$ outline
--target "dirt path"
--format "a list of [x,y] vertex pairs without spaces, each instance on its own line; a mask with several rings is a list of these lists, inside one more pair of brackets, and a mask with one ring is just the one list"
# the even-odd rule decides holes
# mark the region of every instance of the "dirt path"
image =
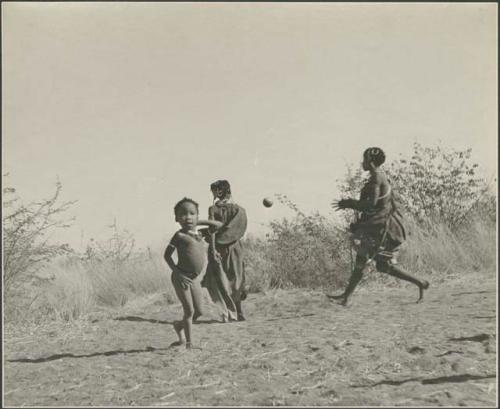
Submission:
[[22,335],[6,331],[4,347],[4,406],[116,406],[139,405],[145,406],[244,405],[355,406],[359,405],[444,406],[496,406],[496,284],[494,276],[472,284],[458,281],[432,286],[423,304],[414,304],[418,292],[412,286],[364,288],[357,290],[352,306],[345,308],[329,302],[321,292],[279,291],[263,295],[250,295],[246,305],[248,321],[228,324],[213,322],[217,317],[212,306],[194,328],[195,336],[204,349],[196,351],[167,347],[175,338],[170,322],[181,315],[180,306],[153,305],[146,309],[120,311],[105,319],[42,328],[36,333]]

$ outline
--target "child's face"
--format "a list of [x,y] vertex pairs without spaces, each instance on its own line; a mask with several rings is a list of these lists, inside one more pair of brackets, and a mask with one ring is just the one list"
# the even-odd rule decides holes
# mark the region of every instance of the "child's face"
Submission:
[[219,199],[223,199],[225,196],[225,194],[224,189],[220,188],[221,187],[217,187],[213,189],[212,192],[215,198]]
[[183,229],[187,229],[189,230],[194,229],[197,224],[198,220],[198,212],[196,206],[192,203],[188,202],[184,202],[180,207],[177,212],[176,217],[176,221],[180,224]]

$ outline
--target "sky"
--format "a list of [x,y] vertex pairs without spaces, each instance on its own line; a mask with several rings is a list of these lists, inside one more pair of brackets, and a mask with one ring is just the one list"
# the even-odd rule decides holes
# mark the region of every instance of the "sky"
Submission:
[[114,221],[134,234],[138,245],[161,251],[177,228],[172,208],[184,195],[198,201],[204,218],[212,199],[209,187],[217,178],[230,180],[235,201],[247,209],[250,234],[263,235],[269,222],[292,214],[278,202],[271,208],[262,207],[262,198],[284,193],[306,212],[318,211],[331,216],[330,202],[338,196],[336,185],[350,165],[358,166],[365,147],[378,146],[385,150],[388,162],[411,152],[413,143],[457,149],[473,148],[473,159],[479,162],[486,178],[496,175],[498,122],[497,33],[497,4],[491,3],[133,3],[57,3],[2,2],[2,163],[3,185],[13,186],[26,202],[50,196],[58,179],[63,185],[61,200],[78,200],[67,214],[77,217],[72,227],[54,236],[80,250],[91,237],[100,240],[109,237],[109,225]]

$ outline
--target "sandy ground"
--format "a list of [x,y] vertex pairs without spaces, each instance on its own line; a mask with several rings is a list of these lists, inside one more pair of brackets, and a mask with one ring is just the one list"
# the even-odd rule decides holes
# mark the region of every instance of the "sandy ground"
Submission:
[[180,305],[153,304],[146,307],[129,307],[94,318],[65,324],[53,323],[29,332],[6,328],[4,343],[4,406],[196,406],[256,406],[288,405],[333,406],[389,405],[413,406],[496,406],[496,283],[494,275],[430,285],[423,304],[415,304],[417,290],[409,284],[396,287],[365,285],[356,292],[350,307],[342,307],[329,301],[322,292],[298,290],[251,294],[245,304],[248,321],[222,324],[214,307],[208,304],[206,313],[194,328],[195,341],[204,348],[200,351],[188,351],[184,348],[168,348],[176,338],[170,323],[181,315]]

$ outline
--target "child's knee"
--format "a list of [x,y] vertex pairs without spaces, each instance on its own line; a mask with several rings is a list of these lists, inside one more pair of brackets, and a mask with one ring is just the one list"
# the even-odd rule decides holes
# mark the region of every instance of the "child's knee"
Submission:
[[192,318],[194,315],[194,307],[190,306],[184,308],[184,318],[188,318],[192,319]]

